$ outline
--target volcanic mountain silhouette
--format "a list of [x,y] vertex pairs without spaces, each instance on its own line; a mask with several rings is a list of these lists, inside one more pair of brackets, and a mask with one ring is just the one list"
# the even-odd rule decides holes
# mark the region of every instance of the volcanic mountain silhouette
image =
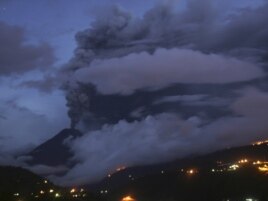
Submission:
[[71,151],[66,142],[69,139],[74,139],[80,136],[82,136],[82,134],[79,130],[75,129],[64,129],[52,138],[37,147],[28,154],[31,158],[32,159],[27,162],[31,165],[36,165],[40,164],[50,166],[68,165],[68,160],[73,156]]

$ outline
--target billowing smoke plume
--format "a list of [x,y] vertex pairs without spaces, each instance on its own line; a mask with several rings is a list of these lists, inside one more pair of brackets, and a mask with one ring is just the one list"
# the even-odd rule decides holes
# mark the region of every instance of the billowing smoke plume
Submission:
[[[77,33],[76,37],[77,45],[74,56],[68,64],[65,71],[81,74],[80,69],[85,68],[97,67],[100,61],[109,59],[125,57],[130,54],[138,54],[144,52],[154,55],[155,51],[160,48],[170,49],[173,48],[184,48],[197,50],[207,54],[219,54],[230,56],[234,56],[251,61],[263,61],[267,56],[267,49],[268,45],[266,39],[268,35],[268,30],[266,26],[268,3],[257,9],[231,10],[222,12],[220,7],[217,7],[217,2],[209,0],[203,1],[189,0],[184,11],[180,11],[176,10],[177,5],[168,3],[164,4],[159,4],[144,14],[143,17],[136,17],[120,8],[115,6],[96,16],[96,19],[90,28]],[[69,110],[69,116],[71,117],[73,126],[81,119],[83,114],[88,113],[89,102],[84,99],[91,99],[84,94],[80,97],[81,87],[75,83],[81,79],[74,78],[71,85],[68,86],[68,93],[67,98]],[[83,82],[91,83],[96,80],[89,78],[83,78]],[[153,70],[154,64],[147,63],[151,68]],[[110,74],[109,78],[118,76],[114,74]],[[142,58],[132,56],[136,59],[142,60]],[[168,64],[169,60],[161,59]],[[95,60],[98,63],[92,64]],[[118,59],[118,63],[122,62]],[[150,73],[148,69],[146,73]],[[141,76],[139,72],[137,76]],[[209,79],[206,83],[210,83]],[[172,76],[172,71],[169,72]]]

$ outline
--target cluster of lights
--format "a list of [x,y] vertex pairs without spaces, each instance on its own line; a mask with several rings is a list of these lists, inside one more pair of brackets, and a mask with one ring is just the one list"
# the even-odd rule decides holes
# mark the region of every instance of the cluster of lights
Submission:
[[263,161],[257,160],[258,161],[254,161],[252,164],[256,166],[258,166],[258,170],[261,172],[263,172],[268,173],[268,162],[267,161]]
[[100,193],[103,194],[108,194],[108,190],[101,190]]
[[70,191],[71,196],[74,198],[82,197],[86,197],[86,193],[84,193],[85,191],[82,187],[80,190],[75,188],[72,188]]
[[265,164],[264,166],[260,166],[258,167],[259,171],[268,173],[268,166]]
[[250,161],[247,159],[242,159],[238,161],[238,162],[231,165],[230,165],[228,170],[230,171],[234,171],[238,169],[239,167],[240,169],[240,166],[248,163]]
[[232,165],[228,167],[230,168],[227,170],[233,171],[237,170],[239,167],[239,165],[235,164]]
[[[55,192],[55,190],[51,188],[46,190],[43,189],[39,190],[39,192],[37,194],[33,193],[31,193],[31,196],[35,197],[33,198],[38,198],[44,196],[46,194],[52,196],[56,198],[58,198],[62,197],[62,194],[59,192]],[[79,189],[73,188],[70,191],[70,196],[75,198],[82,197],[86,197],[87,195],[84,189],[83,188]],[[13,196],[16,197],[20,197],[20,193],[14,193]],[[43,180],[44,185],[50,183],[46,180]],[[108,193],[107,189],[104,193]],[[42,183],[40,182],[36,183],[38,184]]]
[[253,165],[257,165],[268,164],[268,162],[266,161],[261,161],[257,160],[259,161],[255,161],[254,160]]
[[125,170],[127,168],[124,166],[120,166],[122,167],[118,167],[116,170],[117,172]]
[[248,159],[243,159],[238,161],[239,164],[243,164],[248,163]]
[[222,172],[226,170],[227,169],[213,169],[210,171],[215,172]]
[[260,141],[252,143],[253,146],[265,144],[268,144],[268,140],[264,140],[266,141]]
[[119,172],[124,170],[127,168],[125,166],[121,166],[117,168],[116,168],[114,172],[108,174],[107,177],[109,178],[113,177],[111,176],[117,172]]
[[[232,164],[228,166],[228,171],[234,171],[238,169],[242,166],[248,164],[249,164],[250,160],[246,159],[242,159],[238,161],[237,162],[237,163]],[[254,161],[253,160],[252,165],[257,166],[257,167],[259,171],[268,173],[268,163],[267,161],[263,161],[257,160],[258,161]],[[215,169],[210,170],[213,172],[222,172],[226,170],[227,169],[221,169],[219,170]]]

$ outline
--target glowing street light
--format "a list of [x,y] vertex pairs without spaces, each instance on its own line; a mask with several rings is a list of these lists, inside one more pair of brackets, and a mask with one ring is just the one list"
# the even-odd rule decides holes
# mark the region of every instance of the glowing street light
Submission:
[[60,195],[61,194],[57,193],[55,195],[56,198],[60,197]]
[[123,201],[137,201],[129,195],[124,197],[120,200]]
[[70,191],[70,193],[75,193],[76,191],[75,187],[74,189],[73,187]]

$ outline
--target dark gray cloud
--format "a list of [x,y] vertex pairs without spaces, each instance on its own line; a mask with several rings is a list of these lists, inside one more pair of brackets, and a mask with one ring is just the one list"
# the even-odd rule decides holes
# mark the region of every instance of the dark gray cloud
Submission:
[[22,82],[19,86],[21,87],[32,88],[36,89],[42,92],[49,93],[50,93],[55,90],[59,89],[60,85],[62,84],[61,81],[57,80],[59,79],[54,76],[56,75],[46,75],[40,80],[30,80]]
[[248,51],[265,54],[267,51],[267,45],[265,39],[268,33],[265,25],[268,17],[267,12],[268,3],[256,9],[251,8],[240,10],[236,10],[232,13],[227,11],[223,12],[221,7],[217,6],[217,3],[210,0],[200,2],[195,0],[188,0],[185,12],[179,12],[174,9],[176,7],[171,4],[161,4],[156,6],[144,14],[143,18],[138,18],[123,10],[115,6],[109,10],[108,9],[98,15],[91,28],[80,32],[76,36],[78,46],[75,52],[75,55],[71,61],[70,68],[75,69],[88,66],[95,58],[105,59],[124,56],[132,53],[146,51],[152,53],[158,48],[171,48],[184,46],[193,48],[204,52],[233,54],[231,53],[239,51],[241,54]]
[[6,75],[23,73],[31,70],[39,68],[39,69],[46,68],[50,67],[55,61],[53,50],[48,44],[44,43],[36,45],[27,44],[24,33],[24,29],[16,26],[12,26],[7,24],[3,22],[0,22],[0,45],[1,43],[0,50],[0,75]]
[[89,101],[91,97],[84,97],[82,102],[78,97],[81,90],[75,82],[92,83],[99,92],[105,94],[128,94],[142,89],[155,87],[155,90],[176,83],[218,83],[238,82],[252,79],[261,76],[262,72],[257,72],[259,68],[263,66],[267,53],[267,47],[266,42],[262,43],[268,35],[265,27],[265,21],[267,17],[268,3],[256,8],[230,9],[223,11],[217,2],[209,0],[204,1],[188,0],[184,11],[178,11],[173,3],[158,4],[141,17],[136,17],[117,6],[107,8],[97,16],[91,27],[76,34],[77,46],[73,57],[66,66],[68,84],[67,85],[67,99],[70,110],[69,114],[74,124],[78,122],[84,112],[89,110]]

